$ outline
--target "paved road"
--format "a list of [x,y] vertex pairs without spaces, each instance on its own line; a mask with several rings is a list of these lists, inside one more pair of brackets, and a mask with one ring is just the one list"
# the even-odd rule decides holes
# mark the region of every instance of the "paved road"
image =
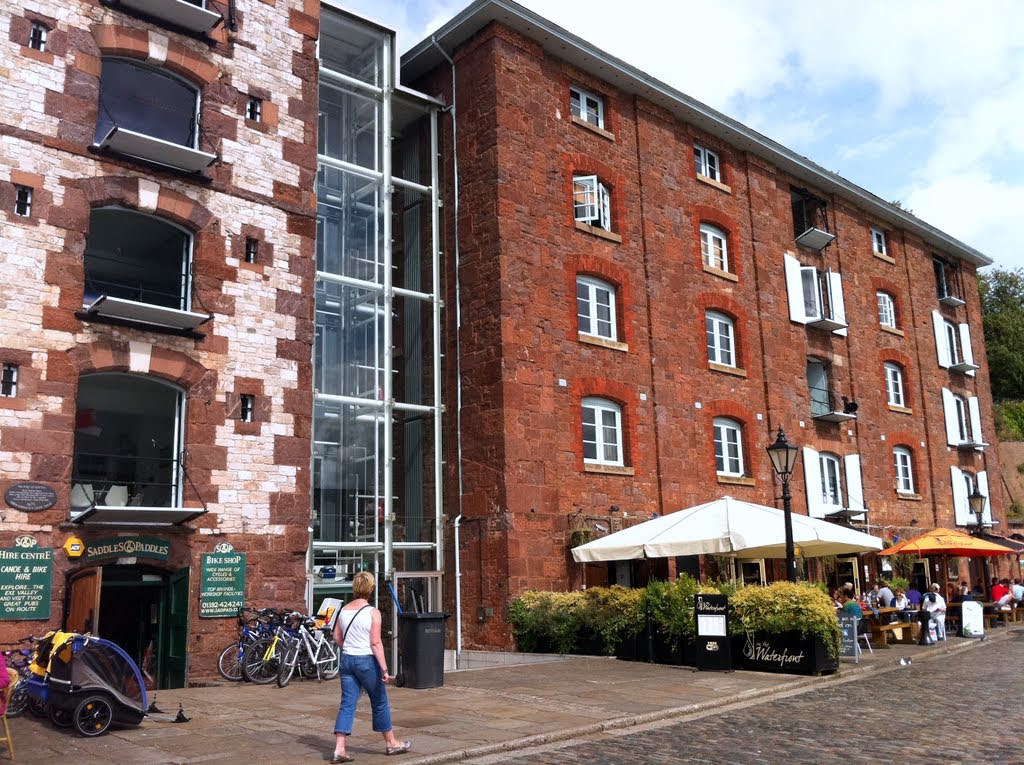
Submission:
[[[812,765],[827,763],[1024,763],[1024,634],[1002,642],[953,655],[915,663],[894,670],[784,698],[775,697],[755,705],[684,722],[652,726],[642,732],[608,734],[596,739],[505,756],[499,760],[506,765],[671,765],[682,763]],[[473,763],[497,762],[492,758],[481,758]]]

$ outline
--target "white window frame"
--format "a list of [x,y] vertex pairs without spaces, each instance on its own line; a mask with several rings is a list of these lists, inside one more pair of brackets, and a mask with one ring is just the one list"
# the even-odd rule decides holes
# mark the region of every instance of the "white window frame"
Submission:
[[878,311],[879,325],[895,329],[898,327],[897,322],[895,306],[895,301],[891,294],[881,290],[876,292]]
[[[741,423],[733,419],[722,417],[716,417],[713,421],[713,425],[716,468],[717,475],[727,477],[745,477],[745,470],[743,448],[743,427]],[[729,446],[734,453],[729,453]]]
[[[596,397],[586,397],[582,401],[584,464],[615,466],[623,466],[622,412],[620,406],[611,401]],[[586,457],[586,446],[589,442],[594,444],[595,457]],[[587,427],[593,427],[594,437],[592,441],[587,439]],[[615,457],[605,456],[608,448],[614,448]],[[609,424],[604,415],[611,415],[612,420]],[[589,412],[593,420],[588,423],[587,418]]]
[[598,179],[596,175],[573,177],[573,195],[574,217],[576,221],[611,232],[610,219],[610,195],[607,189]]
[[721,183],[721,164],[719,155],[715,152],[699,144],[695,144],[694,149],[695,167],[697,176],[698,175]]
[[719,311],[706,311],[705,316],[705,324],[708,359],[709,363],[733,368],[737,368],[737,360],[735,330],[735,321]]
[[939,258],[933,256],[933,271],[935,279],[936,292],[937,296],[940,300],[951,295],[949,280],[949,268],[946,262]]
[[[616,289],[608,283],[594,277],[579,275],[576,280],[577,286],[577,307],[578,331],[580,335],[603,338],[612,341],[617,341]],[[602,293],[607,295],[608,318],[602,319],[599,314],[600,308],[605,306],[601,299]],[[584,287],[587,292],[586,299],[580,296],[580,287]],[[585,323],[589,324],[589,329],[584,329]],[[601,325],[608,325],[607,329],[603,330]]]
[[17,396],[18,378],[19,368],[17,364],[11,363],[3,363],[0,367],[0,397],[13,398]]
[[729,268],[727,236],[724,231],[710,224],[700,224],[700,233],[702,257],[704,265],[721,271],[728,272]]
[[959,330],[956,324],[948,321],[944,321],[944,328],[947,358],[949,359],[949,365],[953,366],[961,362],[959,343]]
[[239,401],[239,417],[240,421],[249,423],[254,421],[255,403],[255,397],[251,394],[240,394]]
[[912,451],[908,448],[903,446],[898,446],[893,448],[895,481],[896,492],[900,494],[913,495],[915,492]]
[[956,429],[956,433],[960,443],[965,443],[972,440],[972,436],[969,407],[967,400],[962,396],[953,393],[952,399],[954,420]]
[[33,188],[21,185],[15,185],[15,201],[14,212],[17,217],[30,217],[33,200]]
[[903,370],[901,366],[894,362],[884,362],[884,372],[888,404],[891,406],[901,407],[905,407],[904,383],[903,378]]
[[[841,274],[830,269],[822,271],[813,266],[804,266],[792,253],[786,252],[784,256],[784,264],[790,319],[795,322],[805,324],[843,336],[848,335],[848,325],[846,315]],[[814,312],[808,314],[808,309]]]
[[38,21],[32,21],[29,34],[28,45],[29,48],[42,52],[46,51],[46,47],[50,28]]
[[818,454],[819,464],[819,471],[821,479],[820,488],[823,505],[827,512],[843,507],[843,461],[836,455],[825,451]]
[[885,232],[880,229],[875,227],[871,227],[872,248],[875,253],[884,257],[888,257],[886,236]]
[[[570,86],[570,110],[572,115],[582,121],[604,130],[604,111],[603,98],[576,86]],[[593,109],[589,103],[593,101]]]

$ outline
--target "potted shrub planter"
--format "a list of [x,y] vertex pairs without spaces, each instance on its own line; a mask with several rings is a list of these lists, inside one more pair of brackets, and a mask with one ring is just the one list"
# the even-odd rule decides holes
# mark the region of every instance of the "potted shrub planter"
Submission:
[[794,674],[817,674],[835,672],[839,665],[838,657],[830,656],[827,648],[819,636],[812,634],[802,634],[797,631],[776,633],[754,632],[736,636],[733,653],[734,659],[740,668],[755,671]]

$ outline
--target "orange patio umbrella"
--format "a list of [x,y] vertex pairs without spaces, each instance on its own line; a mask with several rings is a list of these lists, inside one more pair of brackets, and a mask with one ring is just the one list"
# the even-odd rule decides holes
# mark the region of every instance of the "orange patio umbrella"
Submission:
[[1006,554],[1015,554],[1015,551],[1007,547],[972,536],[957,530],[939,528],[912,539],[904,540],[876,554],[883,555],[907,554],[926,555],[945,555],[959,557],[988,557]]

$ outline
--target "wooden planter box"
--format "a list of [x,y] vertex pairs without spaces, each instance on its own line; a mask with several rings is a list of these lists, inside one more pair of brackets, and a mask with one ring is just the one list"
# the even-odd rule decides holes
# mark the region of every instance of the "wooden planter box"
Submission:
[[805,636],[797,631],[779,633],[756,633],[734,636],[733,657],[736,668],[754,671],[794,674],[818,674],[835,672],[839,667],[838,657],[831,657],[826,647],[819,637],[810,635]]

